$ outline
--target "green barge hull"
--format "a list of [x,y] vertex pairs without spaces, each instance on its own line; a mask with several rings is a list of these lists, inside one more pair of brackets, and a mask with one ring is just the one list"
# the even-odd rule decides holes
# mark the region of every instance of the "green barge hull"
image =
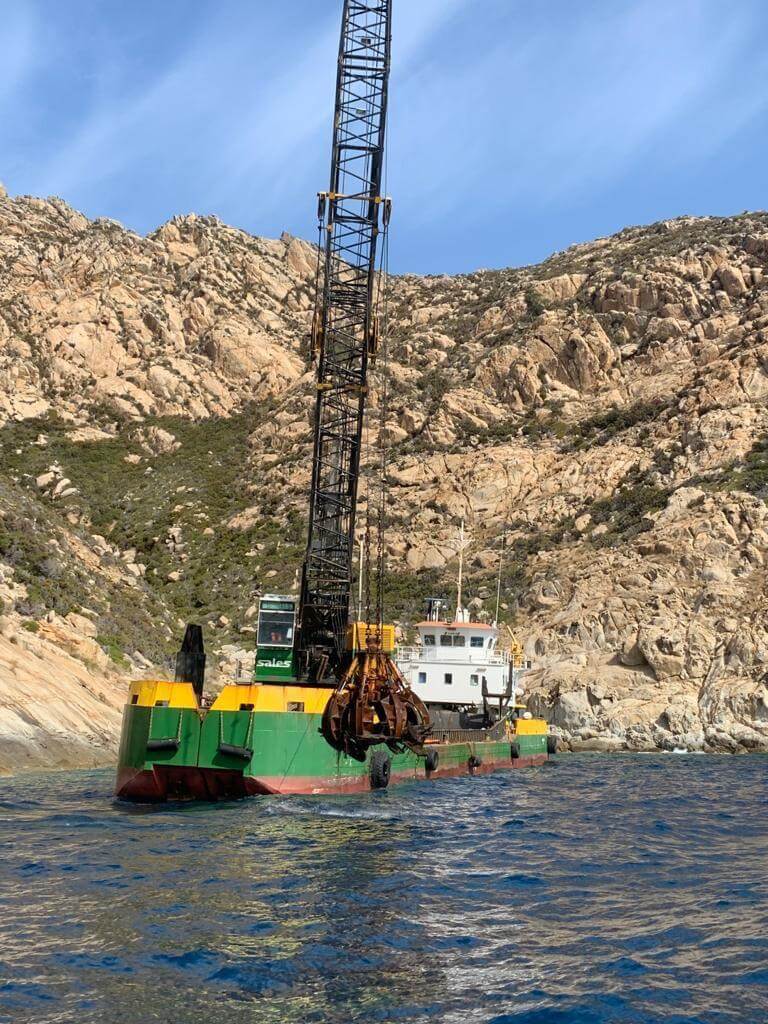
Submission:
[[192,684],[151,681],[133,683],[124,714],[116,790],[118,798],[139,801],[232,799],[261,794],[312,794],[361,792],[399,781],[480,773],[540,764],[548,758],[547,725],[541,719],[521,719],[508,723],[502,736],[493,739],[459,738],[427,744],[428,758],[409,752],[391,753],[384,747],[373,747],[364,763],[337,752],[325,740],[320,731],[322,712],[331,690],[290,685],[227,685],[210,708],[199,708]]

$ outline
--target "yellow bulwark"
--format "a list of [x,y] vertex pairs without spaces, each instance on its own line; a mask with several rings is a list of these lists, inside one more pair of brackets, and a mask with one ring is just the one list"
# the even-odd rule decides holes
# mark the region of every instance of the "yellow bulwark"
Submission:
[[548,726],[546,721],[542,719],[534,718],[527,719],[523,718],[518,718],[515,722],[515,733],[518,735],[546,735],[548,731]]
[[[333,690],[313,687],[248,684],[228,684],[223,687],[210,709],[216,711],[292,712],[321,715]],[[180,709],[199,709],[198,703],[192,684],[158,680],[140,680],[131,683],[128,699],[129,704],[147,707],[165,706]]]
[[198,703],[192,683],[181,683],[165,680],[139,680],[131,683],[127,703],[144,707],[165,706],[176,708],[183,708],[198,709]]
[[212,711],[235,711],[244,710],[256,712],[290,712],[310,714],[322,714],[333,690],[324,688],[269,684],[230,684],[224,686],[212,706]]
[[[363,622],[356,622],[349,625],[346,637],[346,647],[348,651],[361,652],[366,650],[369,636],[377,636],[380,628],[373,624],[367,624]],[[395,629],[393,625],[386,624],[381,627],[381,648],[384,653],[393,654],[395,649]]]

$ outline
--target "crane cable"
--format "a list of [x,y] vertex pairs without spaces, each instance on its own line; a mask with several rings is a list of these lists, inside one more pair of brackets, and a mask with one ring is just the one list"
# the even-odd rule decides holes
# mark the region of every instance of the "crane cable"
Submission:
[[[381,338],[381,349],[379,367],[380,383],[379,448],[379,502],[377,518],[377,566],[376,589],[376,617],[377,639],[381,643],[384,618],[385,541],[387,501],[388,497],[387,466],[388,447],[385,438],[385,430],[389,413],[389,296],[391,284],[389,273],[389,228],[390,202],[388,198],[388,162],[385,157],[382,213],[383,231],[376,310],[378,317],[381,304],[380,324]],[[388,152],[388,127],[386,127],[384,153]]]
[[[390,283],[389,272],[389,237],[388,162],[385,155],[383,193],[380,205],[382,220],[382,237],[372,313],[374,320],[380,325],[381,357],[378,367],[380,402],[379,409],[378,452],[379,486],[377,495],[371,485],[369,472],[364,473],[366,509],[365,532],[361,554],[364,564],[365,604],[365,623],[375,626],[375,640],[381,644],[384,609],[383,587],[385,572],[384,543],[386,520],[387,485],[386,478],[387,453],[383,435],[388,416],[388,308]],[[375,619],[372,615],[372,579],[373,515],[376,519]],[[370,453],[373,447],[370,442],[370,416],[365,416],[364,449]],[[389,128],[386,124],[384,154],[388,148]],[[377,507],[374,514],[371,502],[376,501]]]

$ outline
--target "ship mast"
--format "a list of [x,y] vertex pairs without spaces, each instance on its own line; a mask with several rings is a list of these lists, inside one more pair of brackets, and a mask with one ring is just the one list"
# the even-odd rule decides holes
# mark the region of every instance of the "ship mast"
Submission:
[[460,524],[459,543],[459,561],[457,585],[457,602],[455,620],[457,622],[463,621],[462,593],[463,581],[464,538],[464,531],[465,523],[463,517]]

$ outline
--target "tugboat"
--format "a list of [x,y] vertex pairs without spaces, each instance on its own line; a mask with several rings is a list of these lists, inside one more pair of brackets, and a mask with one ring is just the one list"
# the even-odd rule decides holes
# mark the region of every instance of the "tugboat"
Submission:
[[[308,535],[299,596],[266,593],[260,601],[254,677],[246,683],[230,682],[213,698],[205,694],[205,658],[200,627],[189,626],[177,660],[175,681],[134,681],[124,713],[116,787],[117,797],[134,800],[224,799],[271,793],[343,793],[386,788],[390,781],[479,772],[545,761],[548,748],[547,725],[542,720],[519,718],[508,707],[515,686],[508,681],[500,699],[489,686],[497,686],[488,657],[483,705],[499,699],[499,715],[473,719],[441,719],[450,709],[437,709],[434,723],[416,685],[411,686],[395,660],[395,628],[383,619],[383,557],[378,557],[376,614],[368,607],[353,621],[350,614],[357,499],[369,370],[379,350],[380,289],[386,287],[386,266],[377,267],[378,238],[387,236],[392,202],[381,194],[391,43],[392,0],[345,0],[339,53],[330,188],[319,195],[318,218],[325,258],[319,260],[310,348],[316,371],[313,459]],[[474,637],[486,634],[466,623],[434,623],[435,636],[465,636],[471,654]],[[376,517],[378,555],[383,551],[383,514]]]
[[500,649],[498,624],[471,620],[467,610],[458,607],[452,621],[441,617],[445,602],[431,597],[427,602],[425,620],[416,624],[417,638],[415,645],[402,645],[397,648],[396,661],[406,680],[427,707],[434,728],[440,722],[455,728],[477,727],[479,721],[486,727],[513,712],[526,710],[517,700],[522,693],[521,678],[531,663],[523,661],[522,650],[514,641],[509,651]]

